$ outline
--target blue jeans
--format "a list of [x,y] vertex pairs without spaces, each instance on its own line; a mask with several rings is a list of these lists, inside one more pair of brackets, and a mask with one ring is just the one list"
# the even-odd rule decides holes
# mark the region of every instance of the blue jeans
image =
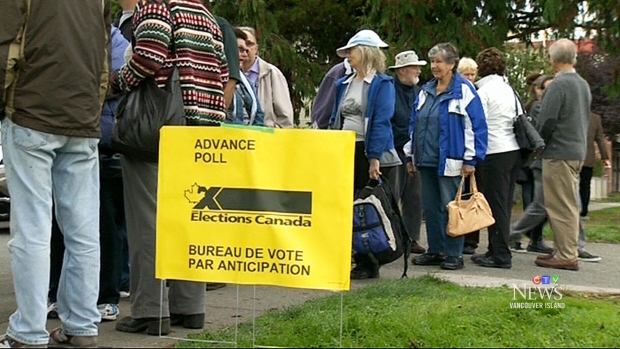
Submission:
[[50,268],[50,245],[52,218],[52,199],[55,203],[56,218],[63,233],[66,248],[57,298],[60,318],[67,334],[79,336],[96,336],[98,332],[97,324],[101,318],[96,306],[99,284],[100,249],[99,244],[99,179],[97,139],[61,136],[37,131],[17,125],[6,118],[2,123],[2,136],[6,175],[11,198],[11,217],[10,221],[11,239],[8,244],[11,260],[16,298],[18,309],[10,317],[8,331],[10,337],[20,342],[37,345],[48,344],[49,334],[46,329],[47,302]]
[[426,221],[426,228],[428,244],[428,254],[444,253],[448,256],[458,257],[462,256],[464,241],[464,236],[455,238],[448,236],[446,232],[448,218],[446,206],[450,201],[454,200],[461,180],[461,176],[455,177],[439,177],[436,167],[420,167],[415,175],[420,175],[422,182],[422,203],[424,214]]

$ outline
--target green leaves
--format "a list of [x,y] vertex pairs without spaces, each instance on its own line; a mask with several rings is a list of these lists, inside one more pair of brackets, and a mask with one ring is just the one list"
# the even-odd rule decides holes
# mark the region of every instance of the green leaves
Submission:
[[[391,46],[387,49],[388,65],[399,51],[414,49],[423,60],[431,47],[440,42],[453,42],[462,56],[474,57],[482,50],[489,47],[501,47],[510,39],[517,39],[522,43],[529,43],[541,30],[548,29],[551,36],[575,37],[575,27],[580,26],[596,34],[600,49],[613,56],[620,56],[620,8],[617,0],[508,0],[504,1],[474,0],[229,0],[216,0],[208,6],[213,13],[226,18],[235,26],[251,26],[257,29],[261,57],[280,68],[289,82],[297,121],[303,107],[310,103],[321,80],[331,66],[341,61],[334,51],[361,29],[373,29]],[[533,71],[548,70],[544,57],[525,51],[509,72],[510,80],[523,92],[522,82],[525,76]],[[611,82],[600,88],[600,93],[612,96],[620,92],[620,74],[616,71]],[[422,68],[421,82],[432,78],[428,65]],[[118,0],[112,0],[113,4],[118,7]]]

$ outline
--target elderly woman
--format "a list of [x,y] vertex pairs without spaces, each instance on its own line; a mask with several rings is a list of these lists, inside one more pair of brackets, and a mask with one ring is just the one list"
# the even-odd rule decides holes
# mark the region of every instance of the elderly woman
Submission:
[[515,103],[516,93],[508,83],[505,76],[506,66],[506,61],[503,53],[496,48],[490,48],[482,51],[477,55],[478,70],[480,77],[477,83],[478,91],[485,112],[488,128],[488,143],[486,155],[482,168],[484,184],[482,191],[491,208],[495,223],[488,228],[488,251],[484,254],[472,256],[472,260],[479,266],[511,269],[511,253],[509,247],[510,224],[512,204],[517,172],[520,160],[520,149],[513,130],[513,123],[516,116],[522,112],[521,105]]
[[[386,57],[380,47],[388,47],[375,32],[370,30],[362,30],[352,37],[347,45],[338,49],[337,53],[340,57],[347,58],[355,72],[350,76],[344,77],[336,81],[336,99],[330,120],[330,128],[354,131],[356,135],[355,157],[354,164],[354,189],[356,193],[366,185],[370,179],[376,179],[390,168],[401,164],[394,147],[392,128],[390,120],[394,113],[395,99],[395,92],[393,79],[384,73],[386,66]],[[379,266],[373,263],[367,255],[355,254],[356,267],[352,270],[351,279],[379,278]]]
[[[473,84],[475,84],[478,72],[478,65],[474,59],[467,57],[462,57],[459,61],[457,68],[457,72],[460,74]],[[465,236],[463,254],[474,254],[479,244],[479,231],[477,230],[466,235]],[[481,175],[481,165],[479,164],[476,169],[475,178],[478,184],[478,189],[481,190],[481,185],[483,181]],[[469,180],[466,180],[466,188],[469,188]]]
[[451,43],[440,43],[430,49],[428,54],[434,79],[425,84],[416,100],[411,118],[411,142],[405,146],[409,157],[408,169],[411,174],[420,175],[422,180],[422,201],[426,222],[428,253],[413,258],[413,265],[440,265],[441,269],[456,270],[464,268],[462,255],[464,238],[447,236],[446,229],[448,218],[446,205],[455,198],[462,176],[474,175],[476,163],[484,160],[487,143],[487,126],[481,101],[473,85],[456,72],[459,59],[458,50]]
[[457,68],[458,73],[460,74],[473,84],[475,83],[478,72],[478,65],[476,61],[471,58],[467,57],[462,57],[459,61]]

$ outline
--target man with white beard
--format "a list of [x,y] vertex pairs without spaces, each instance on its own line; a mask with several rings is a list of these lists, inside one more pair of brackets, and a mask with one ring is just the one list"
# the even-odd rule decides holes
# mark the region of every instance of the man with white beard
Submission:
[[422,66],[428,63],[419,59],[414,50],[400,52],[395,58],[395,65],[387,68],[396,72],[396,79],[394,79],[396,101],[394,115],[391,121],[393,131],[395,148],[403,164],[392,169],[388,174],[389,183],[396,197],[398,198],[405,227],[412,240],[411,253],[422,254],[426,252],[424,248],[419,245],[420,233],[422,218],[421,187],[421,180],[419,175],[410,176],[407,171],[407,163],[403,148],[409,140],[409,125],[414,102],[420,90],[418,84]]

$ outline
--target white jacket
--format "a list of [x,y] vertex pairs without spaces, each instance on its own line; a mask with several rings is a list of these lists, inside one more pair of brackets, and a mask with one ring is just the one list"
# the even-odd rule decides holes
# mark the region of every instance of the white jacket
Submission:
[[475,83],[478,88],[477,92],[480,97],[486,117],[488,129],[488,136],[487,155],[512,151],[519,149],[513,129],[513,123],[517,115],[523,112],[520,103],[515,104],[516,97],[513,89],[505,80],[503,76],[493,74],[484,77]]

